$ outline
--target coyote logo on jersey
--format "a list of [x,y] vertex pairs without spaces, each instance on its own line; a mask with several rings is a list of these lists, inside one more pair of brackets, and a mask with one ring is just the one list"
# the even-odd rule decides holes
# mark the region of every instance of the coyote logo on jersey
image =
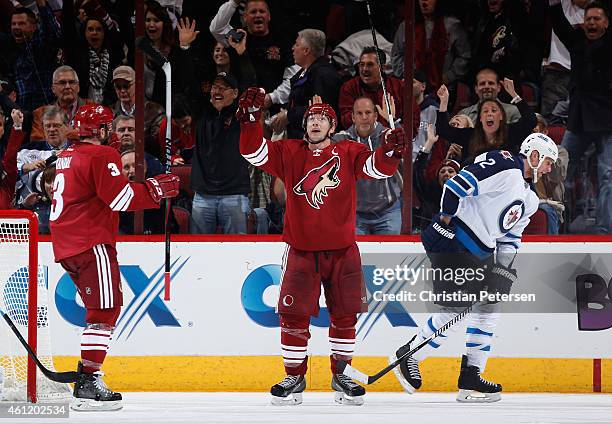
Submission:
[[320,204],[323,204],[323,198],[328,196],[327,190],[336,188],[340,183],[340,179],[336,176],[340,166],[340,160],[339,156],[332,156],[327,162],[320,166],[309,171],[296,185],[293,190],[295,194],[305,196],[308,204],[315,209],[320,209]]

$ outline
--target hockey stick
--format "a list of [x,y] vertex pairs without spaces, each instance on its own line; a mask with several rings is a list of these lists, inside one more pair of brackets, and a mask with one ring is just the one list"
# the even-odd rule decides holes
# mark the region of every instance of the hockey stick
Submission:
[[393,362],[377,373],[371,376],[360,371],[348,364],[344,361],[340,360],[337,364],[337,370],[347,376],[366,385],[372,384],[378,380],[399,365],[402,361],[411,356],[425,346],[431,341],[438,337],[445,331],[465,317],[469,313],[470,313],[474,305],[471,305],[458,314],[437,330],[432,335],[410,350],[402,355]]
[[[166,129],[165,140],[166,154],[165,173],[170,175],[171,155],[171,65],[169,59],[164,56],[159,50],[154,47],[149,39],[145,37],[138,37],[135,44],[145,53],[150,56],[153,61],[163,69],[166,79],[166,98],[165,102],[166,122]],[[171,206],[171,198],[166,198],[165,203],[165,260],[164,279],[165,283],[164,296],[164,300],[170,300],[170,260],[171,238],[169,221]]]
[[383,97],[387,108],[388,114],[388,118],[389,124],[391,129],[395,129],[395,124],[390,102],[389,95],[387,91],[385,81],[383,77],[383,63],[381,54],[381,50],[379,49],[377,41],[376,32],[373,22],[370,5],[370,0],[365,0],[369,22],[371,29],[373,41],[377,56],[379,64],[379,73],[381,81],[383,92]]
[[77,381],[79,373],[74,371],[64,372],[55,372],[48,369],[41,363],[37,356],[18,330],[9,316],[0,307],[0,313],[11,329],[17,337],[32,359],[43,374],[50,380],[61,383],[73,383]]

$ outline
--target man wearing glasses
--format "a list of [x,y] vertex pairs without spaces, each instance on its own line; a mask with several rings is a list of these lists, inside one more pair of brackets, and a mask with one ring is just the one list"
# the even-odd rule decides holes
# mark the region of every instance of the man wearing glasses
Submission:
[[33,111],[32,126],[30,141],[40,141],[45,140],[42,118],[45,111],[49,106],[57,106],[63,110],[67,118],[69,124],[71,127],[75,115],[78,108],[84,105],[93,103],[91,100],[82,98],[78,95],[80,88],[78,76],[74,69],[69,66],[59,66],[53,73],[53,81],[51,89],[57,100],[52,104],[39,107]]

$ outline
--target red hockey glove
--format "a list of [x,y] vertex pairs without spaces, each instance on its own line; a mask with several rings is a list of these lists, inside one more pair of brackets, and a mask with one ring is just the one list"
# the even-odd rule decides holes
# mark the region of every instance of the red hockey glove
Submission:
[[259,122],[261,115],[261,108],[264,106],[265,92],[262,88],[250,87],[241,96],[238,103],[238,109],[236,113],[236,116],[240,123]]
[[399,127],[398,128],[386,130],[382,135],[382,147],[386,155],[390,157],[392,156],[396,158],[401,159],[405,148],[405,134],[403,128]]
[[179,192],[179,186],[180,180],[178,176],[171,174],[161,174],[145,180],[145,183],[153,200],[158,203],[165,198],[169,198],[176,197]]

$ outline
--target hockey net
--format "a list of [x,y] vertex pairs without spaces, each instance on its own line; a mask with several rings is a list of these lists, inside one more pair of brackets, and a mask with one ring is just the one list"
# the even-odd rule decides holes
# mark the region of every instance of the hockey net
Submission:
[[[0,310],[7,314],[24,338],[36,353],[41,362],[50,370],[54,370],[48,312],[48,291],[43,267],[38,266],[38,225],[36,216],[28,211],[0,211]],[[66,400],[70,398],[70,386],[48,380],[37,368],[3,317],[0,321],[0,401],[43,401]]]

